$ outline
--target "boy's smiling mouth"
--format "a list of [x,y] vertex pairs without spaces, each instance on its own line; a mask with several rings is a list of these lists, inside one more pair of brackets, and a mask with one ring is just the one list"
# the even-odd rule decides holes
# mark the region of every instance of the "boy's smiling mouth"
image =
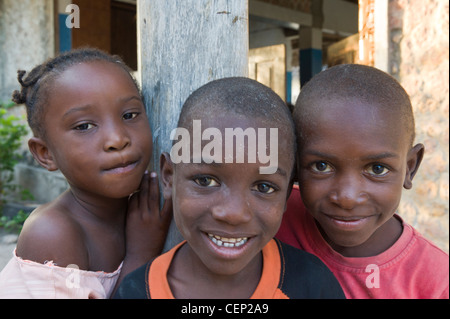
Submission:
[[365,226],[373,216],[333,216],[325,214],[325,215],[330,222],[336,227],[345,230],[354,230],[359,229]]
[[238,259],[247,254],[248,250],[250,249],[252,240],[254,237],[247,234],[242,233],[238,234],[230,234],[218,232],[210,231],[202,232],[203,236],[208,246],[216,257],[227,260],[234,260]]
[[224,247],[231,248],[238,247],[243,245],[248,241],[248,237],[243,237],[231,238],[223,237],[209,233],[208,232],[208,236],[211,241],[216,245],[220,247]]

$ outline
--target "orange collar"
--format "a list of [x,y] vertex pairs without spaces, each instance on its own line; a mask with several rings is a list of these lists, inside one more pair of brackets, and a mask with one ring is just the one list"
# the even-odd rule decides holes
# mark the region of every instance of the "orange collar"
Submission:
[[[256,289],[250,299],[273,299],[277,294],[277,288],[280,280],[281,264],[279,250],[275,240],[271,240],[262,250],[263,256],[263,269],[260,281]],[[182,247],[186,242],[185,240],[166,253],[155,259],[151,265],[148,276],[149,290],[152,299],[175,299],[170,288],[167,278],[167,274],[174,256],[178,249]]]

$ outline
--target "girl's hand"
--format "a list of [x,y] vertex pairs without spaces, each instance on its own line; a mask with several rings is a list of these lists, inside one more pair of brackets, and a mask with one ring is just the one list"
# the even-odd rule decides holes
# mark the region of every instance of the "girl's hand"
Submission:
[[142,179],[139,191],[133,194],[129,200],[125,232],[126,230],[126,250],[125,257],[120,274],[113,291],[111,297],[114,295],[124,277],[131,272],[159,255],[162,251],[171,221],[172,217],[172,199],[166,200],[160,212],[160,195],[158,178],[156,173],[152,172],[151,174],[146,173]]
[[140,263],[136,267],[158,256],[162,251],[171,221],[172,217],[172,203],[171,199],[165,201],[162,210],[160,210],[160,195],[158,178],[156,172],[151,172],[150,174],[146,173],[141,181],[140,190],[132,195],[129,201],[126,225],[126,259],[130,259],[135,263]]

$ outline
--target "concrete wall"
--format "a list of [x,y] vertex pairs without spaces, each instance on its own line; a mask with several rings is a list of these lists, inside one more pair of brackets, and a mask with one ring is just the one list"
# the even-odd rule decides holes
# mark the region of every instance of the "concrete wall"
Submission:
[[18,88],[17,75],[17,69],[21,68],[28,70],[49,57],[55,54],[53,0],[0,0],[0,94],[0,101],[4,101],[10,98],[12,91]]
[[[54,4],[53,0],[0,0],[0,102],[10,102],[12,91],[20,88],[17,78],[17,69],[23,69],[29,71],[34,67],[55,54],[55,35]],[[28,150],[26,141],[32,135],[30,134],[23,139],[24,143],[22,149],[25,158],[23,163],[17,165],[15,171],[16,183],[31,190],[37,202],[47,202],[59,195],[68,186],[59,172],[49,172],[39,167],[34,161]],[[26,122],[25,106],[18,106],[12,112],[17,116],[21,116]]]

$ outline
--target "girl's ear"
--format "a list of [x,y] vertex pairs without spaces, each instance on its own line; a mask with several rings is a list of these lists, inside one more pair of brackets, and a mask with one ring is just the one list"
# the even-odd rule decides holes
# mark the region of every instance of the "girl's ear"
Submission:
[[43,140],[37,137],[31,137],[28,142],[29,149],[36,160],[40,165],[50,171],[54,171],[58,169],[58,168],[55,162],[52,154]]
[[172,196],[173,179],[174,169],[174,165],[170,158],[170,156],[167,152],[163,152],[160,157],[160,172],[163,188],[163,195],[165,199],[170,199]]
[[412,187],[412,181],[414,177],[417,172],[423,158],[425,149],[423,144],[420,144],[420,143],[411,148],[407,156],[407,169],[403,186],[404,186],[405,189],[411,189]]

